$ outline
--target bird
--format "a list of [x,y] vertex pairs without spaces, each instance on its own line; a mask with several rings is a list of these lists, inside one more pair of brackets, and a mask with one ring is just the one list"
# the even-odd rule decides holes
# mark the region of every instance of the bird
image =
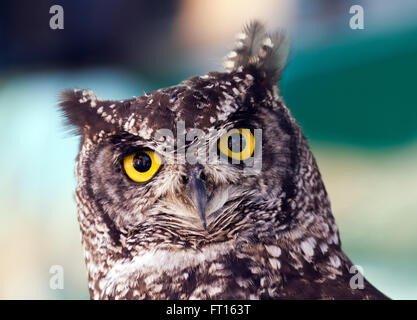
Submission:
[[[91,299],[198,299],[246,300],[267,299],[389,299],[363,277],[362,273],[351,273],[356,267],[342,249],[339,232],[321,175],[307,140],[280,93],[279,83],[286,65],[289,52],[289,37],[286,31],[268,32],[262,23],[253,20],[237,35],[234,49],[225,57],[223,70],[192,77],[176,85],[124,100],[107,100],[99,98],[93,91],[85,89],[67,89],[61,92],[59,110],[74,133],[81,138],[75,172],[77,179],[75,196]],[[360,278],[356,286],[353,280]]]

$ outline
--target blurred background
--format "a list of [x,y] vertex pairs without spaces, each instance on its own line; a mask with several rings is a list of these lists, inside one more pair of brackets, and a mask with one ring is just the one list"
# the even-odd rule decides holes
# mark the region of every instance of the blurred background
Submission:
[[[388,0],[351,1],[347,0],[259,0],[111,1],[107,0],[67,1],[1,1],[0,6],[0,172],[0,299],[88,299],[88,289],[73,194],[75,187],[74,168],[79,140],[67,133],[57,109],[58,93],[65,88],[89,88],[105,99],[121,99],[140,95],[147,91],[176,84],[188,77],[222,69],[222,59],[233,46],[234,36],[246,22],[256,18],[267,23],[271,31],[283,26],[291,33],[292,47],[289,64],[281,81],[282,95],[309,139],[323,176],[340,230],[344,250],[355,263],[363,267],[365,275],[376,287],[394,299],[417,299],[417,80],[417,2],[413,0],[392,1]],[[364,30],[352,30],[349,26],[350,6],[360,4],[364,10]],[[64,10],[64,30],[52,30],[49,25],[51,5],[60,4]],[[65,278],[63,290],[50,290],[51,265],[63,265]]]

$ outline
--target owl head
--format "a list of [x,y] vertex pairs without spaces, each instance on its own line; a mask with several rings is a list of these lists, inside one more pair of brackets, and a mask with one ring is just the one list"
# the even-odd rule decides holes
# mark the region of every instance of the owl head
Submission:
[[267,34],[261,24],[253,22],[238,35],[236,47],[225,59],[225,72],[211,72],[206,75],[188,79],[178,85],[147,93],[139,97],[119,101],[101,100],[90,90],[68,90],[62,93],[60,105],[68,121],[81,137],[81,143],[76,172],[78,180],[76,196],[79,208],[79,218],[86,254],[87,264],[109,267],[120,258],[129,258],[151,249],[184,250],[197,250],[214,244],[227,243],[237,246],[244,243],[261,241],[292,230],[293,226],[307,226],[312,217],[328,213],[327,197],[313,159],[300,129],[279,95],[278,85],[288,54],[288,41],[285,33]]

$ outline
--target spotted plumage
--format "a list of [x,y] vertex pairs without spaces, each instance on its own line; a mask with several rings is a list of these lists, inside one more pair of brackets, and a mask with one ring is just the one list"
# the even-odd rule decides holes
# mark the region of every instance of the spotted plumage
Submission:
[[[387,298],[365,280],[363,289],[353,289],[350,284],[352,263],[342,251],[338,231],[317,165],[300,128],[279,94],[278,84],[288,53],[288,40],[284,33],[268,35],[261,24],[254,22],[238,35],[236,47],[225,61],[226,72],[212,72],[200,77],[194,77],[174,86],[122,101],[100,100],[92,91],[75,89],[63,92],[60,105],[68,121],[82,138],[76,167],[78,215],[87,266],[90,295],[94,299],[376,299]],[[260,148],[262,167],[260,171],[244,174],[244,170],[255,162],[234,163],[221,161],[189,163],[179,151],[189,149],[195,141],[179,144],[178,135],[186,134],[195,127],[208,137],[203,145],[216,149],[222,136],[234,128],[262,129],[262,133],[254,143]],[[150,181],[138,182],[130,180],[123,165],[123,158],[141,149],[156,152],[165,160]],[[156,135],[161,128],[167,130],[174,135],[161,139]],[[171,140],[176,150],[167,150],[166,145]]]

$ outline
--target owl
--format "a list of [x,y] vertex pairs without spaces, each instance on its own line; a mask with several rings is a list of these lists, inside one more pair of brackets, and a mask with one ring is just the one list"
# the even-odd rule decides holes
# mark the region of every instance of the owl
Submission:
[[126,100],[101,100],[90,90],[66,90],[61,94],[60,109],[71,126],[81,138],[76,167],[77,186],[75,195],[88,275],[89,292],[92,299],[384,299],[388,298],[365,280],[342,250],[338,230],[320,173],[302,131],[284,102],[278,86],[289,52],[288,37],[284,31],[269,35],[260,22],[251,22],[237,37],[235,48],[225,59],[225,72],[212,72],[186,80],[176,86],[165,88]]

